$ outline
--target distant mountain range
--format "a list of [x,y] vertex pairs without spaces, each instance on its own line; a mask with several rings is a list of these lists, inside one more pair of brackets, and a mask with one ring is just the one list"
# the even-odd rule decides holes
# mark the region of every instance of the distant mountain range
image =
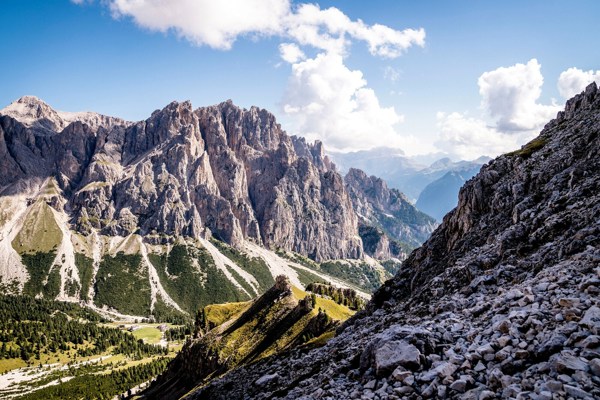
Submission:
[[415,205],[420,210],[434,217],[437,221],[441,221],[445,215],[457,205],[459,189],[465,184],[465,182],[477,174],[481,168],[481,165],[465,165],[463,169],[451,170],[439,178],[427,185],[420,194]]
[[[453,161],[447,157],[439,159],[428,166],[424,165],[415,158],[405,156],[401,150],[386,148],[377,148],[372,150],[346,153],[329,152],[330,157],[342,174],[346,174],[352,168],[356,168],[385,180],[388,186],[398,190],[407,196],[407,200],[416,203],[417,208],[440,221],[447,212],[456,206],[457,202],[458,191],[464,182],[476,174],[483,165],[492,159],[484,156],[472,161]],[[422,194],[424,199],[419,199]]]
[[482,165],[491,160],[489,157],[484,156],[472,161],[454,161],[446,157],[439,159],[428,166],[410,157],[406,156],[399,149],[385,148],[377,148],[372,150],[345,153],[327,152],[331,159],[342,174],[347,173],[351,167],[360,169],[371,175],[384,179],[391,188],[398,189],[412,200],[416,200],[426,186],[451,171],[458,171],[470,169]]

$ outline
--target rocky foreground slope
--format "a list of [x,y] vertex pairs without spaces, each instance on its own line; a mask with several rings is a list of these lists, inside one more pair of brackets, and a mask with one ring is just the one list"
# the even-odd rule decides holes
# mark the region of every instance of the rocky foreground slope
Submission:
[[459,398],[469,399],[516,398],[550,399],[555,398],[600,398],[600,93],[594,83],[581,94],[568,101],[565,110],[546,126],[540,136],[516,152],[499,157],[486,165],[476,177],[467,182],[460,193],[458,207],[446,216],[442,224],[422,247],[412,253],[395,279],[388,281],[376,294],[368,310],[352,318],[325,347],[310,351],[297,350],[238,369],[189,394],[188,398],[232,399],[241,398],[331,399]]

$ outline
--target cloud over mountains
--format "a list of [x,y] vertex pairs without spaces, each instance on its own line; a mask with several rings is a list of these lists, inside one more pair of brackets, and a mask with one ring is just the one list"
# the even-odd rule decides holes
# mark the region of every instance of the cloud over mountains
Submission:
[[[322,8],[318,4],[296,3],[289,0],[103,0],[115,18],[130,19],[143,29],[175,34],[195,45],[229,51],[240,37],[257,39],[269,37],[279,41],[278,49],[283,65],[289,67],[290,75],[281,98],[281,111],[286,116],[290,132],[323,141],[329,149],[341,151],[364,150],[382,146],[401,148],[410,153],[433,146],[424,146],[423,141],[400,130],[399,126],[407,117],[393,106],[386,105],[368,83],[363,71],[349,67],[347,62],[354,44],[363,44],[371,56],[383,59],[395,59],[414,47],[425,47],[426,31],[422,28],[397,29],[377,23],[368,24],[359,19],[352,19],[336,7]],[[436,148],[455,158],[475,158],[484,153],[491,156],[512,150],[531,138],[561,107],[558,101],[542,101],[543,78],[540,61],[532,57],[527,63],[518,63],[482,73],[478,80],[481,107],[477,114],[444,110],[436,115],[437,139],[434,144]],[[560,95],[566,99],[580,91],[593,80],[600,81],[600,71],[584,71],[574,67],[561,73],[557,85]],[[398,80],[399,72],[389,66],[384,72],[384,77],[391,82]],[[71,0],[77,4],[89,3],[95,0]]]

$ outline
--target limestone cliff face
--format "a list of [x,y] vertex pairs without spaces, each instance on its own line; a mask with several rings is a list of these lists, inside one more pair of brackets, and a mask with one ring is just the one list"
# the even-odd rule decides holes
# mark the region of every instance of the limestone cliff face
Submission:
[[37,98],[27,96],[0,111],[0,187],[15,192],[30,179],[54,177],[65,196],[65,206],[75,230],[85,233],[95,230],[105,235],[142,234],[149,242],[165,242],[177,236],[197,237],[213,235],[235,246],[249,240],[270,247],[294,251],[319,260],[338,258],[358,258],[362,256],[362,245],[358,234],[356,217],[340,176],[325,157],[320,142],[313,145],[287,135],[269,112],[253,107],[248,110],[238,108],[229,101],[218,105],[194,110],[189,102],[173,103],[154,113],[147,120],[133,123],[92,113],[67,113],[57,112]]

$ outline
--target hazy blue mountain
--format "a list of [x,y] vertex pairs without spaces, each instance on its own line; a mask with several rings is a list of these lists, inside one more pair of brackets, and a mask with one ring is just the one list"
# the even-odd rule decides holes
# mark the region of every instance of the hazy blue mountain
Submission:
[[416,203],[416,207],[439,221],[443,219],[444,215],[457,205],[458,197],[458,192],[465,182],[477,174],[481,167],[479,164],[469,169],[454,171],[449,171],[441,177],[427,185],[421,193]]
[[491,159],[484,156],[472,161],[454,161],[447,157],[439,158],[429,165],[423,163],[430,161],[431,157],[420,156],[414,157],[408,157],[399,149],[381,147],[369,150],[346,153],[329,152],[329,156],[342,174],[346,174],[351,168],[361,169],[369,175],[373,175],[382,178],[390,188],[398,189],[412,201],[416,201],[426,186],[440,178],[450,171],[463,171],[478,168]]

